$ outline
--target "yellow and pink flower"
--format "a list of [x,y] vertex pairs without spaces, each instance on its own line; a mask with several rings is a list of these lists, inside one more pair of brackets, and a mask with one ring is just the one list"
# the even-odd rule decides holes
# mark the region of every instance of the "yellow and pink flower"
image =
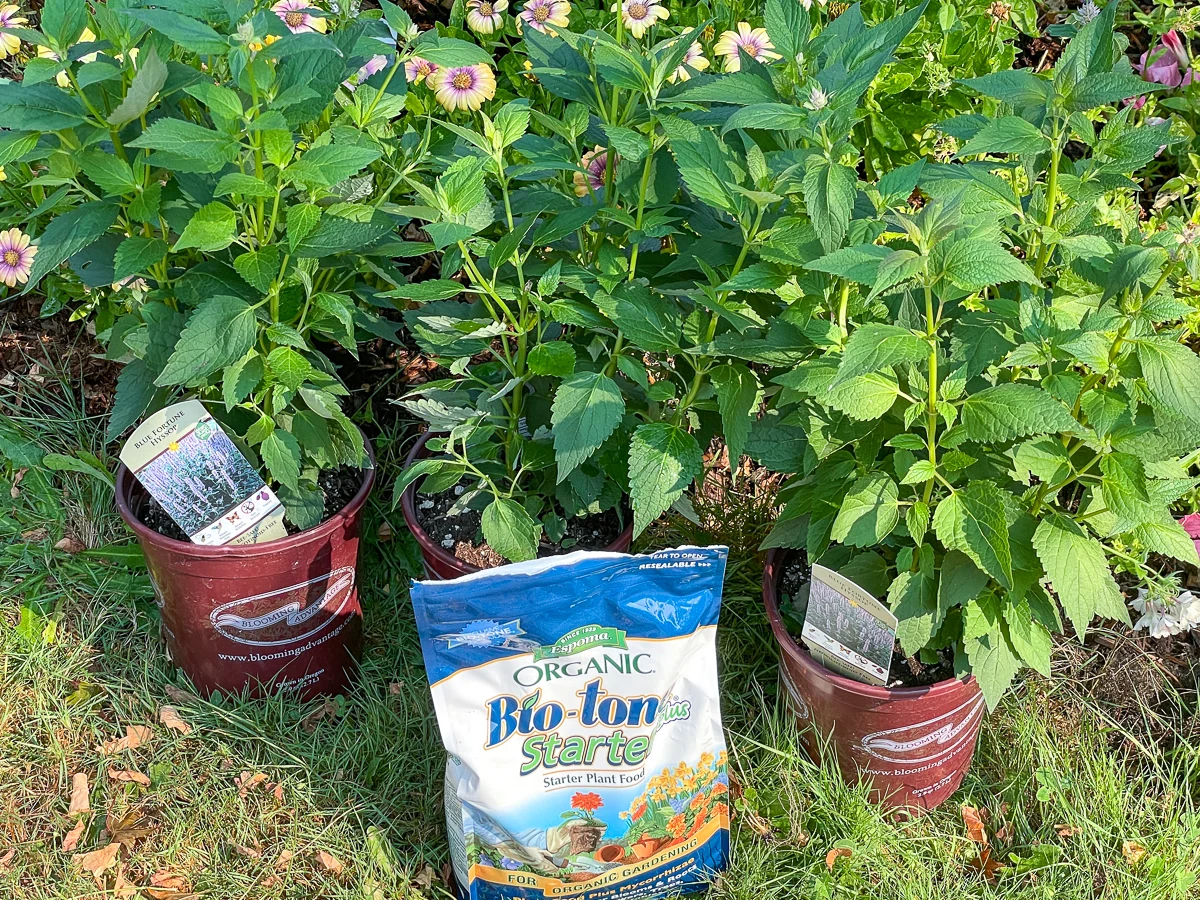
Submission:
[[503,11],[508,8],[508,0],[468,0],[467,4],[466,23],[473,30],[482,34],[492,34],[503,26]]
[[[20,15],[21,9],[15,5],[2,5],[0,9],[0,27],[9,28],[18,28],[27,24],[27,19]],[[17,54],[20,48],[20,38],[14,35],[0,32],[0,59]]]
[[324,33],[327,28],[326,19],[308,12],[315,7],[309,0],[279,0],[271,8],[293,34],[298,34],[316,32]]
[[437,72],[439,68],[436,64],[422,58],[414,56],[405,62],[405,67],[406,81],[413,85],[418,84],[423,80]]
[[449,111],[460,109],[478,111],[484,102],[495,97],[496,83],[494,74],[488,66],[481,64],[440,69],[428,76],[428,84],[440,104]]
[[624,26],[634,38],[639,39],[659,20],[666,20],[669,16],[669,11],[656,0],[618,0],[611,8],[612,12],[620,12]]
[[690,80],[691,74],[690,69],[699,72],[709,69],[710,62],[703,54],[703,48],[699,42],[693,42],[689,48],[680,64],[667,79],[671,82]]
[[581,167],[586,171],[578,171],[574,173],[574,183],[576,196],[585,197],[591,192],[603,190],[608,159],[606,148],[597,145],[592,151],[585,152],[581,160]]
[[728,30],[723,33],[714,46],[714,52],[718,55],[725,57],[725,70],[729,72],[741,71],[741,52],[760,63],[764,63],[781,58],[780,54],[774,52],[774,47],[764,28],[752,28],[750,24],[744,21],[738,23],[737,31]]
[[550,25],[566,29],[569,24],[569,15],[572,5],[566,0],[527,0],[518,16],[518,29],[526,24],[538,31],[554,33]]
[[0,280],[10,288],[20,284],[25,284],[28,280],[37,251],[37,246],[31,246],[29,236],[15,227],[0,233]]

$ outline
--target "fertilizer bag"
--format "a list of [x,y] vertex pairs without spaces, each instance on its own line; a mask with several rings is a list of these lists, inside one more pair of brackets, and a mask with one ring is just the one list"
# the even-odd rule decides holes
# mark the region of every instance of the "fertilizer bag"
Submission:
[[461,894],[471,900],[510,898],[650,898],[700,889],[727,861],[729,842],[728,776],[718,697],[715,638],[727,549],[684,547],[643,556],[581,552],[486,570],[454,580],[414,582],[412,597],[441,736],[448,754],[445,801],[452,860]]

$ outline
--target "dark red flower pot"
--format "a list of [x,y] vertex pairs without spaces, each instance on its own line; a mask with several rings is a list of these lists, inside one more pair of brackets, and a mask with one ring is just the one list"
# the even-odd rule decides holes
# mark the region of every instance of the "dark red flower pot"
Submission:
[[[415,503],[416,483],[408,485],[401,498],[402,512],[406,523],[420,546],[427,579],[448,580],[479,571],[479,567],[466,563],[447,551],[436,541],[429,536],[421,526],[417,516]],[[415,461],[430,455],[426,445],[432,434],[427,431],[420,436],[407,456],[406,467],[413,465]],[[633,527],[632,523],[605,549],[612,552],[627,552],[631,546]]]
[[781,651],[780,679],[789,709],[796,717],[808,753],[817,760],[825,740],[833,751],[844,778],[852,782],[871,781],[873,800],[892,807],[933,809],[949,798],[961,784],[972,760],[986,705],[975,678],[945,680],[929,687],[892,689],[864,684],[839,675],[818,664],[789,634],[778,607],[777,594],[787,552],[769,551],[763,578],[764,601],[772,632]]
[[142,546],[162,618],[162,633],[171,658],[204,694],[223,693],[262,696],[280,691],[295,692],[301,699],[345,692],[356,669],[362,646],[362,616],[356,588],[361,512],[375,481],[374,454],[367,443],[371,467],[364,471],[364,482],[349,504],[320,525],[289,537],[254,545],[208,547],[168,538],[140,522],[137,515],[148,496],[138,480],[122,465],[117,472],[116,499],[120,513]]

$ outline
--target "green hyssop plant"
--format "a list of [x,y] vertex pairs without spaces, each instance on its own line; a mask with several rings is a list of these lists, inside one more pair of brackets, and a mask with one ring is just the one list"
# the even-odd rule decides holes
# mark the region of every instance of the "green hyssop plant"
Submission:
[[28,292],[49,276],[82,283],[89,293],[88,307],[110,358],[124,363],[108,433],[115,438],[146,413],[183,394],[204,398],[247,452],[261,459],[297,526],[311,526],[323,517],[323,498],[316,481],[320,469],[365,462],[362,435],[340,407],[346,391],[324,349],[337,344],[353,355],[360,329],[395,336],[362,302],[400,281],[389,260],[402,251],[386,240],[403,220],[387,202],[389,186],[403,178],[422,138],[392,125],[403,110],[405,81],[396,75],[397,39],[402,45],[415,33],[405,15],[393,9],[391,22],[362,18],[339,27],[290,0],[256,11],[252,2],[140,5],[135,3],[47,0],[39,31],[16,29],[8,33],[46,51],[26,64],[23,82],[0,84],[1,155],[20,176],[9,185],[26,197],[45,196],[23,225],[31,231],[36,254],[22,280]]
[[[1143,585],[1161,579],[1162,564],[1147,566],[1150,554],[1197,565],[1195,545],[1170,514],[1171,503],[1198,483],[1180,462],[1200,444],[1200,358],[1180,340],[1190,307],[1176,299],[1176,284],[1199,274],[1196,223],[1172,219],[1164,230],[1144,234],[1135,220],[1107,215],[1104,195],[1137,187],[1129,178],[1171,140],[1166,126],[1132,128],[1126,101],[1150,89],[1131,69],[1113,32],[1114,3],[1079,31],[1052,72],[1004,71],[965,82],[980,98],[979,110],[942,124],[959,145],[955,163],[917,163],[860,189],[849,229],[858,239],[808,262],[813,288],[841,286],[850,305],[803,329],[820,352],[772,378],[777,391],[768,418],[795,446],[784,512],[768,543],[805,549],[812,560],[824,559],[888,600],[900,620],[899,639],[906,653],[932,660],[933,650],[954,648],[957,670],[974,674],[993,707],[1024,664],[1049,674],[1051,633],[1063,629],[1063,614],[1080,637],[1095,616],[1129,621],[1115,567]],[[901,201],[915,187],[924,198],[918,210]],[[1085,152],[1066,155],[1068,141]]]
[[[399,492],[421,477],[426,493],[468,484],[455,506],[479,511],[485,540],[510,560],[535,557],[543,537],[559,541],[569,520],[630,504],[637,533],[677,501],[704,469],[704,448],[722,432],[732,460],[758,445],[772,447],[773,434],[753,432],[763,387],[749,359],[762,342],[749,336],[781,314],[785,334],[795,330],[787,304],[800,298],[798,246],[826,242],[831,250],[844,238],[853,198],[855,152],[848,142],[863,96],[925,7],[868,29],[856,5],[823,30],[815,24],[825,16],[790,0],[769,0],[761,28],[749,22],[676,28],[664,3],[613,16],[606,10],[581,10],[559,1],[524,4],[515,52],[529,64],[508,65],[512,78],[497,83],[485,61],[436,72],[414,59],[413,75],[429,87],[410,88],[411,103],[448,109],[431,123],[430,165],[409,179],[416,205],[410,208],[442,255],[441,279],[398,287],[391,295],[412,305],[404,317],[417,341],[446,365],[450,376],[422,387],[405,401],[432,426],[434,457],[418,463],[396,484]],[[500,14],[485,39],[517,38],[516,23]],[[556,18],[538,28],[537,10]]]

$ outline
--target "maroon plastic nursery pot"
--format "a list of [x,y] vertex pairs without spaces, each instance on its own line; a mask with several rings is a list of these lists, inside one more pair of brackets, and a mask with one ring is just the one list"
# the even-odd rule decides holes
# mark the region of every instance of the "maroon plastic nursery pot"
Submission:
[[960,785],[972,761],[985,710],[985,701],[974,678],[946,680],[928,687],[894,689],[864,684],[836,674],[818,663],[789,635],[779,610],[777,595],[787,553],[773,550],[767,556],[763,581],[764,601],[774,636],[781,650],[781,682],[789,709],[796,716],[807,751],[817,760],[824,740],[833,751],[844,778],[852,782],[871,781],[873,800],[892,807],[933,809],[949,798]]
[[281,691],[294,692],[301,698],[345,692],[357,667],[362,645],[362,615],[358,597],[358,548],[362,510],[375,481],[374,455],[367,443],[370,464],[359,491],[344,508],[319,525],[295,535],[260,544],[208,547],[168,538],[140,522],[137,514],[149,496],[131,472],[122,465],[115,480],[118,509],[142,546],[162,618],[162,633],[172,660],[206,696],[215,692],[261,696]]
[[[420,524],[416,510],[416,484],[410,484],[403,493],[401,500],[402,512],[407,525],[420,546],[427,579],[448,580],[479,571],[479,567],[464,562],[446,550],[425,531]],[[425,446],[433,434],[426,432],[420,436],[407,456],[406,467],[413,465],[417,460],[431,455]],[[631,545],[633,527],[631,523],[605,550],[615,552],[627,552]]]

